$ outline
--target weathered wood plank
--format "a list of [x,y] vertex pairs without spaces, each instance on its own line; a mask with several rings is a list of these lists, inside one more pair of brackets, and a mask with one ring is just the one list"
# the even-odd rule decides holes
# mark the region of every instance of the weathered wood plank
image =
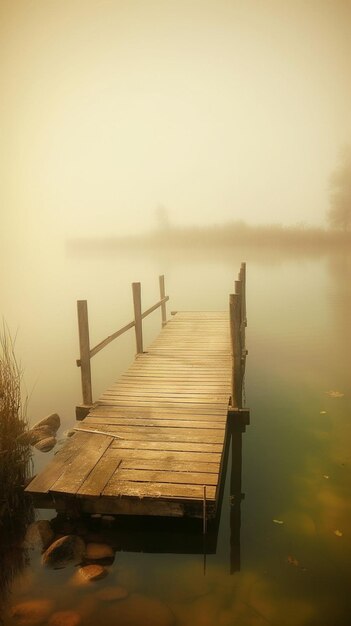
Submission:
[[121,481],[128,482],[150,483],[169,484],[186,484],[187,486],[200,484],[201,485],[209,485],[216,486],[218,482],[218,473],[206,473],[174,471],[169,471],[165,470],[161,471],[156,470],[136,469],[125,469],[119,468],[114,473],[110,481],[117,482]]
[[229,386],[221,381],[210,380],[205,383],[195,380],[182,381],[174,383],[167,386],[167,382],[165,378],[162,379],[150,378],[143,380],[125,380],[108,388],[104,393],[123,391],[137,391],[141,393],[148,391],[177,392],[204,394],[216,393],[227,394]]
[[[106,431],[106,434],[116,434],[122,439],[127,440],[132,437],[135,440],[171,442],[169,441],[188,442],[221,443],[224,438],[224,429],[218,431],[214,429],[200,429],[176,428],[169,427],[165,428],[155,427],[151,427],[126,426],[107,424],[99,424],[99,430]],[[96,429],[96,425],[86,424],[84,419],[77,428],[92,429]]]
[[[178,472],[192,472],[208,474],[214,474],[218,477],[220,465],[219,463],[214,463],[194,461],[191,462],[187,461],[180,461],[156,459],[149,459],[149,460],[137,458],[133,458],[131,459],[123,459],[120,465],[120,469],[151,470],[163,472],[167,471]],[[191,482],[190,480],[186,482]]]
[[101,496],[99,497],[82,497],[81,506],[81,511],[89,513],[99,513],[115,515],[124,515],[143,516],[147,515],[181,517],[185,516],[185,502],[180,500],[176,501],[163,498],[148,498],[128,497]]
[[[213,410],[214,407],[218,407],[219,403],[215,404],[205,403],[200,401],[196,402],[177,402],[174,400],[161,400],[157,402],[153,400],[142,399],[138,402],[135,398],[121,400],[105,398],[100,401],[101,405],[121,406],[130,407],[128,406],[141,407],[145,407],[146,410],[157,407],[166,409],[171,408],[185,408],[193,406],[199,408]],[[221,402],[222,410],[226,411],[228,406],[228,402]]]
[[119,457],[108,456],[104,454],[97,463],[82,483],[77,492],[77,495],[84,496],[82,495],[100,496],[109,480],[117,469],[122,464],[122,459]]
[[[113,476],[108,483],[104,490],[102,495],[112,495],[117,497],[122,496],[132,496],[141,498],[148,497],[159,498],[163,497],[185,499],[203,500],[203,485],[172,484],[154,483],[123,482],[117,479]],[[216,488],[210,485],[207,489],[207,496],[208,500],[215,500]]]
[[205,452],[214,452],[221,453],[224,445],[216,443],[181,442],[167,441],[168,442],[156,441],[146,441],[134,439],[127,440],[117,439],[112,442],[111,446],[118,449],[125,448],[136,450],[142,449],[147,450],[156,450],[171,451],[178,450],[182,451]]
[[54,456],[50,463],[43,472],[34,477],[25,490],[26,491],[32,493],[47,493],[52,485],[65,471],[68,463],[80,453],[91,436],[85,433],[77,433],[66,442],[64,447],[59,450]]
[[98,417],[88,416],[84,421],[85,425],[91,425],[98,430],[102,425],[126,426],[131,427],[135,426],[140,427],[147,427],[151,428],[156,427],[168,428],[169,427],[178,428],[201,429],[206,429],[210,428],[216,430],[224,430],[226,426],[225,420],[219,421],[209,421],[191,420],[170,419],[162,418],[158,419],[148,418],[137,418],[117,417],[110,416],[108,417]]
[[199,468],[203,463],[215,464],[219,464],[221,459],[221,452],[201,452],[177,450],[138,449],[118,448],[114,448],[112,444],[106,451],[104,456],[110,456],[118,459],[123,458],[123,463],[129,460],[132,462],[136,461],[146,461],[153,462],[162,461],[168,464],[179,463],[196,463]]
[[184,392],[179,392],[155,391],[139,390],[134,393],[134,390],[118,390],[115,392],[110,392],[104,393],[101,397],[102,400],[108,399],[111,400],[116,399],[117,401],[126,399],[130,400],[134,399],[140,401],[140,399],[147,401],[157,400],[165,401],[169,400],[170,401],[178,400],[183,403],[187,402],[196,403],[210,403],[214,404],[218,402],[228,404],[228,393],[215,393],[211,394],[207,392],[199,393],[189,391],[188,393]]
[[[220,377],[217,378],[214,376],[204,381],[201,377],[195,378],[184,375],[183,378],[176,379],[172,376],[171,380],[167,380],[165,375],[158,375],[141,376],[136,375],[132,376],[124,376],[117,382],[110,386],[107,390],[117,389],[125,387],[135,387],[142,386],[146,388],[153,387],[167,387],[168,390],[175,389],[212,389],[214,388],[227,390],[230,386],[227,382]],[[169,377],[170,372],[168,372]]]
[[208,409],[190,405],[186,408],[169,407],[166,409],[161,407],[143,408],[130,406],[120,407],[110,405],[98,404],[93,410],[89,412],[89,416],[104,416],[108,415],[115,416],[146,417],[157,417],[188,419],[219,420],[217,421],[226,420],[226,416],[223,411],[218,409],[214,406]]
[[[113,440],[114,439],[106,435],[85,434],[86,438],[80,452],[66,463],[65,470],[57,480],[50,487],[50,492],[60,492],[70,494],[76,494],[81,485],[93,469]],[[73,437],[78,436],[78,434]]]

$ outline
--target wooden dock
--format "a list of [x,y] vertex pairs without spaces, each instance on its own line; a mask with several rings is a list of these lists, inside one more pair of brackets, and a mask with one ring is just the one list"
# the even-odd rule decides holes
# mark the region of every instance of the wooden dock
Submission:
[[[77,424],[75,434],[54,457],[43,472],[34,478],[25,490],[32,495],[36,506],[91,513],[201,517],[205,521],[215,516],[219,500],[228,417],[248,423],[248,411],[242,409],[242,384],[246,354],[245,345],[246,312],[245,307],[245,264],[243,264],[227,311],[214,312],[176,311],[167,322],[164,279],[160,276],[160,301],[142,314],[140,283],[133,283],[134,320],[92,349],[89,343],[89,331],[86,301],[78,302],[81,358],[76,362],[82,369],[83,406],[77,407],[77,417],[82,418]],[[129,369],[94,403],[92,399],[90,360],[101,349],[119,335],[134,327],[136,335],[137,356]],[[161,307],[162,330],[145,352],[143,346],[142,319]]]

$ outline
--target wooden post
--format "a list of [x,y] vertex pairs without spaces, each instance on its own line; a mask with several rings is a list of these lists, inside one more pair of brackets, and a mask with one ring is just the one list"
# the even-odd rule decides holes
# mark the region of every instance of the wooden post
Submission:
[[141,297],[141,286],[140,282],[136,283],[132,283],[133,296],[134,314],[135,325],[136,345],[137,354],[143,353],[143,347],[142,324]]
[[232,391],[231,404],[233,408],[242,408],[242,392],[241,369],[241,358],[242,354],[240,326],[241,316],[241,308],[240,295],[237,293],[230,295],[229,307],[230,313],[230,328],[231,336],[232,358],[232,378],[231,393]]
[[[160,275],[162,276],[159,276],[160,298],[161,300],[166,297],[165,296],[165,284],[164,275]],[[162,326],[165,326],[167,322],[166,308],[166,304],[164,301],[161,305],[161,310]]]
[[242,263],[241,264],[240,273],[239,275],[242,282],[242,320],[245,326],[247,326],[246,305],[246,263],[244,262]]
[[[245,324],[243,316],[243,283],[241,279],[237,280],[239,281],[235,281],[235,292],[239,297],[240,321],[239,327],[240,337],[241,355],[242,359],[244,355],[245,345]],[[241,277],[241,269],[239,275]]]
[[91,376],[90,353],[89,328],[87,302],[86,300],[79,300],[77,303],[78,321],[79,331],[80,359],[83,405],[92,405],[92,389]]
[[206,497],[206,485],[204,485],[203,488],[203,534],[205,535],[207,531],[207,517],[206,504],[207,506]]

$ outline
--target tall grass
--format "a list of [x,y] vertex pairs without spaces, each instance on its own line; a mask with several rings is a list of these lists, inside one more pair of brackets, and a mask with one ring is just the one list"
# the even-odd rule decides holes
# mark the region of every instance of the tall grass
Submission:
[[4,522],[5,518],[11,516],[18,500],[22,497],[23,485],[29,473],[31,456],[29,446],[20,445],[16,438],[25,431],[27,427],[26,409],[27,405],[27,398],[22,399],[21,390],[22,371],[15,354],[14,343],[7,328],[4,323],[0,335],[0,522]]
[[4,323],[0,335],[0,564],[0,625],[1,623],[1,606],[4,602],[14,578],[25,566],[27,562],[27,555],[22,543],[28,523],[33,520],[33,509],[31,503],[25,498],[23,487],[31,468],[31,454],[29,445],[21,445],[16,438],[27,429],[27,420],[26,416],[27,398],[22,399],[21,390],[22,371],[15,355],[14,343]]

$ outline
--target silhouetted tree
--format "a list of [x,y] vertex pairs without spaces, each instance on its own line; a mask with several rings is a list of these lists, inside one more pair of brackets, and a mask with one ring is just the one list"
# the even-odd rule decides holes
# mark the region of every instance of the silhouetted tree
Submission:
[[327,215],[329,225],[333,228],[341,229],[345,231],[349,231],[351,224],[351,146],[346,146],[341,153],[340,164],[333,173],[330,182],[331,186],[330,203],[330,208]]

